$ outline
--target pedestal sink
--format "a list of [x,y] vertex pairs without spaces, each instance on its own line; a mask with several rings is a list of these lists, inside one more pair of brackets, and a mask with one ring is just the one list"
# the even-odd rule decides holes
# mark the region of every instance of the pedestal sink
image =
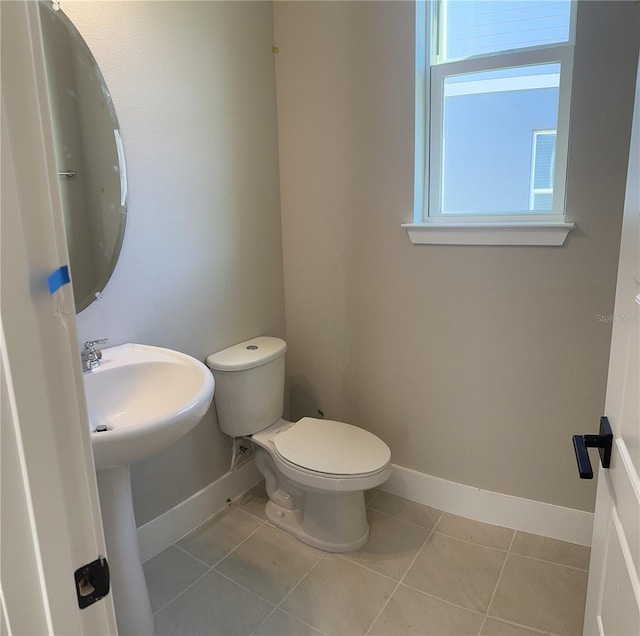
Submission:
[[192,429],[206,413],[213,397],[214,381],[212,374],[201,362],[185,354],[157,347],[133,344],[102,349],[101,366],[83,375],[88,407],[92,445],[94,454],[117,623],[120,636],[154,636],[154,623],[140,556],[131,492],[130,464],[170,446]]

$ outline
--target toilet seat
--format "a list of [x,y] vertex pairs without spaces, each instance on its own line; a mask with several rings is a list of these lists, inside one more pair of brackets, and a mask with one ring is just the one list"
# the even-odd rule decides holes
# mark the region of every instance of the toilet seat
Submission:
[[360,477],[377,473],[386,468],[390,464],[391,454],[387,445],[375,435],[363,429],[341,422],[305,417],[289,427],[280,430],[273,436],[273,447],[280,459],[299,469],[320,475],[348,477]]

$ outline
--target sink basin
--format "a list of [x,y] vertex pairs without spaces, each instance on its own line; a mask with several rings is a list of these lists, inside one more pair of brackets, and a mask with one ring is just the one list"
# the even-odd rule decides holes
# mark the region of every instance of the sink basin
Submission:
[[[170,446],[193,428],[205,414],[212,400],[214,388],[214,377],[204,364],[185,354],[162,348],[136,344],[127,344],[103,349],[100,367],[83,375],[88,406],[92,445],[97,470],[119,465],[126,465]],[[95,431],[106,428],[102,433]]]
[[136,344],[127,344],[103,349],[101,362],[98,368],[83,374],[104,531],[118,632],[123,635],[154,636],[154,621],[140,555],[130,481],[130,464],[169,446],[189,432],[202,418],[211,404],[214,390],[214,377],[205,365],[188,355],[162,348]]

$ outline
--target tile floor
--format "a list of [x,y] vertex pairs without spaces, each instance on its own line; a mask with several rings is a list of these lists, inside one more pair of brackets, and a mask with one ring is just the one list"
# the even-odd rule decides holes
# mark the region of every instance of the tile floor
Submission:
[[434,635],[488,635],[581,634],[589,557],[588,548],[473,521],[424,506],[381,491],[367,492],[371,537],[367,546],[358,552],[336,555],[313,549],[268,524],[264,515],[266,496],[261,484],[226,509],[144,565],[158,636],[233,635],[279,636]]

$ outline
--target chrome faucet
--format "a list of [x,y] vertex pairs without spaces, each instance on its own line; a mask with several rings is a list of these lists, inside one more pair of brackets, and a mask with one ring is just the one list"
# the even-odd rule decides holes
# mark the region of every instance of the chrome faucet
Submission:
[[96,345],[107,343],[108,338],[86,341],[81,354],[82,367],[83,373],[90,371],[99,367],[102,356],[102,352],[98,349],[96,349]]

